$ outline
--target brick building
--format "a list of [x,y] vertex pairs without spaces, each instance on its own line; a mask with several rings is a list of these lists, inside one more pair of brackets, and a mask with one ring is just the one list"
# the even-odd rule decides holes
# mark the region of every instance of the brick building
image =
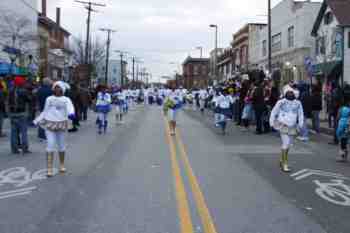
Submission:
[[40,64],[39,73],[40,77],[49,77],[56,80],[69,80],[69,68],[71,64],[71,57],[72,53],[69,47],[69,41],[70,33],[66,30],[60,25],[61,13],[60,8],[56,8],[56,22],[47,17],[47,6],[46,0],[42,0],[42,13],[39,14],[38,23],[38,27],[40,42]]
[[209,73],[210,59],[208,58],[193,58],[189,56],[185,60],[182,65],[183,67],[183,80],[184,86],[186,89],[199,88],[203,86],[207,86],[209,83]]

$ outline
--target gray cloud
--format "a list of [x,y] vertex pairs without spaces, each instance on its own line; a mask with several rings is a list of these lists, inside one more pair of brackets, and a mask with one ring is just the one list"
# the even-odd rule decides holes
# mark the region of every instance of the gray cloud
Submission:
[[[226,48],[232,39],[232,33],[248,22],[262,22],[266,21],[264,17],[257,17],[258,14],[266,14],[266,0],[198,0],[194,1],[182,0],[150,0],[146,1],[136,0],[97,0],[95,2],[106,3],[108,7],[104,8],[97,8],[99,12],[92,16],[92,32],[105,39],[105,35],[97,30],[102,27],[110,27],[119,31],[113,35],[113,49],[119,49],[128,51],[144,60],[144,65],[156,76],[173,74],[174,70],[178,69],[178,65],[171,65],[170,62],[181,63],[187,55],[199,56],[199,52],[193,49],[197,46],[203,46],[206,56],[214,45],[214,31],[207,26],[212,23],[219,24],[219,45]],[[48,0],[49,4],[50,16],[54,16],[54,9],[58,6],[62,7],[62,23],[74,36],[85,35],[86,10],[72,0]],[[273,0],[274,5],[280,0]],[[115,53],[112,57],[118,57]]]

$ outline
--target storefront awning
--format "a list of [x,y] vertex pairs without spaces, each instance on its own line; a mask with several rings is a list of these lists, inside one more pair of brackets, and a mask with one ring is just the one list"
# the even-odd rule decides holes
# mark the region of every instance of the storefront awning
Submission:
[[313,66],[313,74],[316,75],[324,75],[327,77],[334,76],[338,76],[341,74],[342,66],[342,62],[340,61],[334,61],[330,62],[317,64]]

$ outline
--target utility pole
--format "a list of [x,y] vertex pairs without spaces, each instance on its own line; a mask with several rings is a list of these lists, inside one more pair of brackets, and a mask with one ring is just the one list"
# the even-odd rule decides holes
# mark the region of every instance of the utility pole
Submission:
[[85,5],[85,9],[86,8],[88,12],[87,23],[87,33],[86,37],[85,54],[85,64],[89,64],[89,56],[90,32],[91,14],[91,12],[98,12],[91,7],[93,6],[97,6],[104,7],[107,5],[103,4],[94,3],[90,1],[86,2],[87,1],[80,1],[76,0],[74,1]]
[[203,52],[203,47],[202,46],[198,46],[198,47],[195,48],[199,50],[200,50],[200,58],[202,58]]
[[108,85],[108,76],[109,60],[109,52],[111,40],[111,33],[115,32],[117,32],[111,29],[102,28],[101,30],[100,28],[100,31],[107,32],[107,39],[106,56],[106,61],[105,78],[105,85]]
[[215,48],[214,63],[214,72],[216,81],[218,81],[217,63],[218,41],[218,25],[212,24],[210,26],[211,28],[215,28]]
[[272,74],[272,40],[272,33],[271,16],[271,0],[268,0],[268,64],[269,74],[273,75]]
[[132,84],[133,88],[135,84],[135,57],[133,57],[132,62],[133,64],[132,68],[133,72],[132,77],[133,75],[133,86]]
[[123,87],[124,83],[124,79],[123,64],[123,54],[121,51],[120,55],[121,65],[121,87]]

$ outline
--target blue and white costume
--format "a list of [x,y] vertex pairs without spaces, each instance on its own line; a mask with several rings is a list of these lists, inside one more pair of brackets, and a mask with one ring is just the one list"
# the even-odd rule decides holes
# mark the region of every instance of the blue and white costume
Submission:
[[96,110],[98,114],[98,118],[97,122],[99,131],[98,131],[101,135],[102,131],[102,127],[104,130],[104,132],[106,132],[108,124],[108,120],[107,118],[109,113],[111,109],[111,105],[112,101],[111,96],[109,93],[103,92],[99,92],[97,96],[96,109]]

